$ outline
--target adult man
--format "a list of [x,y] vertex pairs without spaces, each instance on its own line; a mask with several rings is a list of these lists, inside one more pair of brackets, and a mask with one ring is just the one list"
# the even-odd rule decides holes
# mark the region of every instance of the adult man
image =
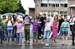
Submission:
[[72,45],[75,45],[74,42],[74,37],[75,35],[73,31],[73,27],[75,18],[73,14],[70,18],[70,29],[72,33]]

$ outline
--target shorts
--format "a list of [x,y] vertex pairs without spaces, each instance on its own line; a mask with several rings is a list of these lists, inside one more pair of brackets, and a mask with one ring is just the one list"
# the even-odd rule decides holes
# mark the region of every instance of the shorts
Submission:
[[66,37],[68,35],[68,31],[62,31],[61,34],[61,36],[65,35]]

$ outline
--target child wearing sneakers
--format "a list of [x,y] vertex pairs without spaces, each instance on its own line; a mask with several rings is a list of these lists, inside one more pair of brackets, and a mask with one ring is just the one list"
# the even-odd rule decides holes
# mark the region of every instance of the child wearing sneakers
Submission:
[[69,28],[69,21],[68,23],[66,18],[64,18],[64,22],[62,23],[61,28],[62,34],[61,32],[62,40],[62,45],[66,44],[65,43],[65,41],[67,41],[68,32]]
[[45,45],[48,46],[49,46],[50,38],[49,38],[51,30],[51,26],[50,19],[48,18],[46,18],[45,26],[44,33]]

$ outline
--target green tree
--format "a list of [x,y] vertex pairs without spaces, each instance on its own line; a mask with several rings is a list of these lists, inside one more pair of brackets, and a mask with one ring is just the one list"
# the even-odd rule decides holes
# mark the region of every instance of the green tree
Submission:
[[18,3],[19,8],[14,12],[20,12],[24,14],[25,14],[26,10],[25,11],[21,4],[21,1],[19,0],[19,5]]
[[15,10],[19,9],[18,3],[19,5],[19,0],[0,0],[0,13],[7,13],[17,11]]

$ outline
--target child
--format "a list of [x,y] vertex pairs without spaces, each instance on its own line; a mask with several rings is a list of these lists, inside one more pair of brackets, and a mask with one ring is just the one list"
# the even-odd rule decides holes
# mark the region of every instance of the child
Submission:
[[50,42],[49,38],[51,30],[51,26],[50,19],[48,17],[46,20],[44,32],[44,37],[46,40],[46,41],[45,45],[48,46],[49,46],[49,42]]
[[38,30],[39,24],[38,19],[35,19],[33,23],[32,21],[33,29],[32,28],[33,33],[33,44],[37,44],[38,40]]
[[13,34],[12,36],[13,26],[13,21],[10,19],[12,19],[9,15],[7,22],[7,26],[8,38],[8,42],[12,43],[10,41],[12,40]]
[[66,44],[65,43],[66,40],[67,42],[67,38],[69,26],[69,21],[68,23],[66,18],[64,18],[64,21],[61,26],[62,28],[62,35],[61,33],[62,39],[62,45]]
[[52,29],[53,33],[53,38],[52,36],[53,40],[53,43],[56,43],[56,41],[58,34],[58,28],[59,24],[58,20],[58,16],[54,16],[54,20]]
[[22,21],[18,20],[16,23],[17,30],[16,35],[17,33],[17,42],[20,46],[22,43],[22,37],[23,29],[23,25]]

